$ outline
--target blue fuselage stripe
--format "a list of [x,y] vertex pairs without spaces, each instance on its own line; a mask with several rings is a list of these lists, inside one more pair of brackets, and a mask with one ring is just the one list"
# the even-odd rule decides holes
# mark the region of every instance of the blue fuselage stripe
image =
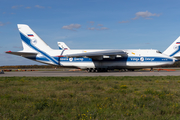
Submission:
[[[97,60],[93,60],[90,58],[70,58],[64,57],[58,58],[60,57],[54,57],[55,60],[60,60],[62,62],[173,62],[173,59],[160,57],[143,57],[143,60],[142,57],[129,57],[123,58],[109,59]],[[50,61],[45,57],[38,57],[34,58],[28,58],[30,59],[44,61]]]
[[180,46],[178,46],[178,48],[175,52],[170,55],[170,57],[174,56],[176,54],[180,51]]

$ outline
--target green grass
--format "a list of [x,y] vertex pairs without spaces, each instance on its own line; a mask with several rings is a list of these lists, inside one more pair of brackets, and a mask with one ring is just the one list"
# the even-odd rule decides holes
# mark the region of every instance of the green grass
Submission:
[[0,119],[14,119],[31,119],[35,120],[44,119],[53,119],[74,120],[78,119],[83,120],[90,120],[88,119],[100,120],[131,119],[131,120],[148,119],[157,119],[155,120],[164,119],[180,119],[180,76],[176,76],[158,77],[153,76],[151,77],[0,77]]

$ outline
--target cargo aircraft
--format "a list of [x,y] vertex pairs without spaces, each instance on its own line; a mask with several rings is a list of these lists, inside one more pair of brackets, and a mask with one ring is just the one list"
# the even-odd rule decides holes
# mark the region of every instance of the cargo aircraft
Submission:
[[84,49],[86,50],[78,49],[79,50],[74,49],[74,50],[69,48],[64,42],[58,42],[59,49],[53,49],[48,46],[28,25],[22,24],[17,24],[18,27],[22,41],[23,50],[17,52],[7,51],[6,53],[10,54],[17,55],[33,60],[39,62],[52,65],[56,65],[66,67],[74,67],[82,69],[86,69],[89,72],[98,72],[110,70],[115,69],[130,70],[134,71],[136,69],[146,68],[150,68],[167,65],[172,65],[172,64],[180,59],[180,37],[175,40],[162,54],[160,51],[153,49]]

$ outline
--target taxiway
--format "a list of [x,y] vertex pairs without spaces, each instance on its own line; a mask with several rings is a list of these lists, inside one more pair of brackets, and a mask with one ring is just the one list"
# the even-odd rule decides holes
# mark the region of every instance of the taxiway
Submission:
[[178,70],[176,71],[169,71],[171,72],[163,71],[158,72],[156,71],[152,72],[146,71],[142,71],[126,72],[104,72],[92,73],[88,73],[84,71],[34,71],[28,72],[30,71],[22,72],[5,72],[4,74],[0,74],[0,77],[5,77],[22,76],[27,76],[36,77],[49,76],[53,77],[52,76],[56,77],[54,76],[180,76],[180,71]]

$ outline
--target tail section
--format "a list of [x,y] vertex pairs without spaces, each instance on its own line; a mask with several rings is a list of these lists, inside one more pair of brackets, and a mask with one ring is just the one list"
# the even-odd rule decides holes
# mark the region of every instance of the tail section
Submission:
[[39,58],[36,55],[36,60],[39,60],[37,61],[49,64],[60,65],[58,61],[59,60],[57,60],[49,54],[53,51],[52,50],[37,34],[27,25],[23,24],[19,24],[17,25],[19,30],[22,41],[23,47],[23,51],[20,52],[31,52],[31,53],[35,52],[39,54],[39,53],[46,58],[45,62],[43,59]]
[[37,51],[39,50],[44,51],[48,51],[52,49],[37,35],[28,25],[23,24],[19,24],[17,25],[20,32],[21,40],[22,38],[23,51]]
[[60,50],[70,50],[70,48],[63,42],[59,42],[57,43],[58,45]]
[[162,53],[166,55],[167,55],[171,57],[178,58],[180,58],[180,37],[178,37],[167,49]]

